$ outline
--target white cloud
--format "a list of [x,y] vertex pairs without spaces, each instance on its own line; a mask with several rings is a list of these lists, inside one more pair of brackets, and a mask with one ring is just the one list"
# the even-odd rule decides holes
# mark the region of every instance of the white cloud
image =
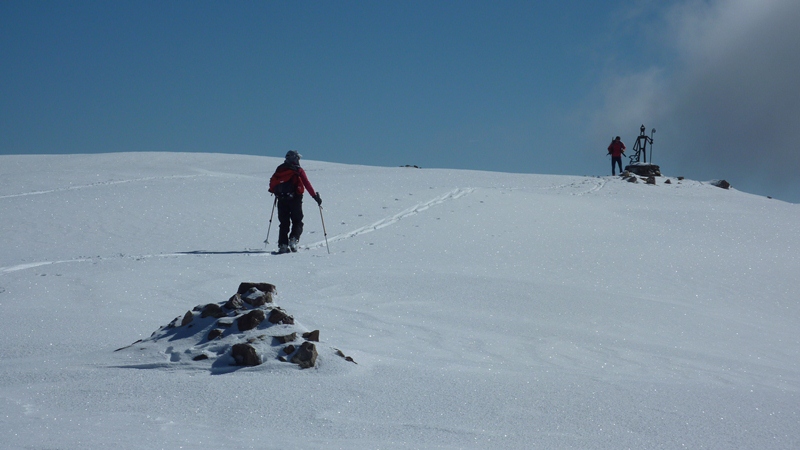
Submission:
[[638,131],[639,123],[651,123],[657,117],[665,96],[665,81],[663,71],[657,68],[651,68],[645,71],[624,75],[608,80],[602,89],[604,109],[602,113],[592,118],[591,130],[593,135],[600,136],[605,134],[618,135],[626,131]]
[[650,67],[635,73],[613,77],[604,85],[605,101],[595,119],[596,127],[608,126],[609,130],[644,122],[659,128],[666,161],[690,176],[727,178],[743,189],[800,201],[800,184],[795,173],[800,167],[800,92],[798,78],[800,70],[800,2],[793,0],[733,0],[693,1],[677,4],[666,15],[659,45],[672,52],[675,62],[663,62],[662,67]]

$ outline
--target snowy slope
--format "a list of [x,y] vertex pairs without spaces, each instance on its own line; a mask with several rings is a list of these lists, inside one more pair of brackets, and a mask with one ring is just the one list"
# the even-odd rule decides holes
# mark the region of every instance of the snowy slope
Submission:
[[[303,252],[287,255],[262,254],[272,204],[265,185],[279,158],[205,154],[130,153],[126,154],[0,157],[0,438],[2,448],[512,448],[794,448],[800,446],[800,265],[799,206],[689,180],[661,177],[655,187],[608,177],[548,176],[465,171],[351,166],[311,161],[303,163],[315,188],[322,194],[330,255],[326,250],[318,208],[307,200]],[[359,365],[322,355],[315,370],[269,364],[220,374],[172,356],[170,351],[141,354],[113,351],[142,339],[196,305],[227,301],[242,280],[277,284],[277,301],[307,328],[321,330],[320,346],[340,348]],[[278,241],[275,217],[269,242]]]

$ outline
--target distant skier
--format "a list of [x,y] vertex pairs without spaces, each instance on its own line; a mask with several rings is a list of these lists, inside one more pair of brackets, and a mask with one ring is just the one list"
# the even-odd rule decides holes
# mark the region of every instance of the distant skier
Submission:
[[612,157],[612,176],[615,176],[615,165],[616,163],[619,167],[620,174],[622,174],[622,163],[621,158],[625,153],[626,147],[621,140],[620,136],[616,136],[615,138],[608,147],[608,152]]
[[322,201],[319,193],[315,192],[304,170],[300,166],[301,154],[291,149],[286,155],[284,163],[278,166],[270,180],[269,191],[276,196],[279,222],[279,254],[297,251],[299,239],[303,231],[303,215],[302,204],[303,194],[306,189],[314,200],[321,206]]

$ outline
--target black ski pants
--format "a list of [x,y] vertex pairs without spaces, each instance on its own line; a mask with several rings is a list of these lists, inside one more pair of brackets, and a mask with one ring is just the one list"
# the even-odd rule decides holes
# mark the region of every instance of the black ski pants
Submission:
[[623,173],[622,166],[621,156],[619,157],[613,157],[612,155],[612,176],[616,175],[615,174],[615,164],[618,164],[620,173],[621,174]]
[[277,204],[279,224],[279,236],[278,245],[288,245],[290,237],[299,240],[303,230],[303,224],[302,195],[294,195],[296,196],[285,198],[279,198]]

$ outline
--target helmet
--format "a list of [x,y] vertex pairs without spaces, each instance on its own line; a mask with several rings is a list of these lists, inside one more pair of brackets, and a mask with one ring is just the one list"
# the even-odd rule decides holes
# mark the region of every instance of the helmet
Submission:
[[299,161],[302,156],[298,152],[294,150],[289,150],[291,151],[288,151],[285,157],[285,159],[289,162],[295,162],[295,163],[299,162]]

